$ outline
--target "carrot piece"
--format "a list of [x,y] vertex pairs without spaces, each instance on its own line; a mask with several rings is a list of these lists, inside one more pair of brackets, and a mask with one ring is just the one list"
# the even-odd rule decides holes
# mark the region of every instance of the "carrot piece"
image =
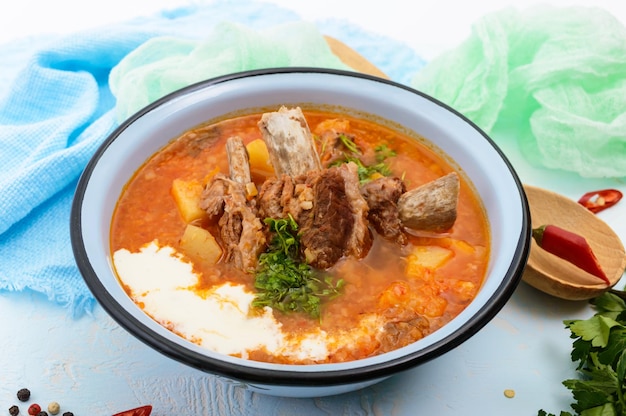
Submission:
[[532,230],[533,237],[539,246],[546,251],[557,256],[562,259],[567,261],[581,269],[601,279],[605,282],[610,285],[610,282],[603,270],[586,239],[582,236],[554,225],[544,225]]

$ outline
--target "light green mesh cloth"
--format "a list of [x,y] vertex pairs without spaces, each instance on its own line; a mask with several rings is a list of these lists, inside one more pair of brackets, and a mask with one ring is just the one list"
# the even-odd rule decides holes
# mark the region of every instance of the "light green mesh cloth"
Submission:
[[488,133],[500,127],[514,132],[527,159],[543,166],[577,172],[583,177],[626,177],[626,28],[610,14],[597,8],[550,8],[542,7],[520,11],[507,9],[487,15],[475,23],[470,37],[461,44],[432,61],[414,77],[412,85],[448,104],[467,116]]
[[261,68],[301,66],[350,69],[335,56],[314,24],[303,22],[292,22],[261,31],[252,30],[238,24],[228,23],[218,24],[210,36],[201,40],[197,40],[169,37],[158,37],[148,41],[129,54],[111,71],[109,82],[111,90],[117,99],[116,110],[119,121],[123,120],[150,103],[167,94],[195,82],[230,73]]
[[[488,133],[504,129],[517,137],[522,152],[531,163],[551,168],[576,172],[585,177],[626,177],[626,29],[609,13],[597,8],[553,8],[544,6],[523,11],[507,9],[487,15],[476,22],[468,39],[427,64],[423,69],[407,67],[401,69],[415,76],[411,85],[450,105],[471,119]],[[201,41],[176,38],[156,38],[146,43],[127,56],[111,73],[110,86],[117,99],[118,119],[122,120],[149,103],[176,89],[207,78],[243,70],[283,66],[312,66],[332,68],[347,68],[332,53],[314,23],[294,22],[260,32],[229,23],[219,24],[209,37]],[[492,134],[496,141],[501,136]]]

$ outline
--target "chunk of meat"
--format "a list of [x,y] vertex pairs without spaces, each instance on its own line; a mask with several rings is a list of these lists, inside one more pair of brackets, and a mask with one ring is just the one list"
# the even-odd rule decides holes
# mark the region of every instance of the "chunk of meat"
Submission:
[[227,194],[230,181],[227,177],[220,173],[217,173],[205,187],[202,193],[201,200],[199,204],[201,209],[205,211],[208,214],[209,218],[218,218],[224,213],[224,199]]
[[361,191],[369,207],[368,218],[372,225],[380,235],[389,240],[403,245],[407,243],[408,239],[403,230],[403,225],[400,219],[397,203],[400,197],[406,190],[406,188],[403,181],[396,177],[382,177],[368,182],[361,187]]
[[311,185],[313,192],[313,204],[311,210],[303,211],[298,219],[301,229],[301,241],[307,262],[315,267],[324,269],[334,265],[343,255],[350,255],[359,258],[365,256],[371,245],[371,236],[368,228],[367,213],[368,207],[359,190],[355,164],[347,164],[341,166],[324,170],[310,177],[308,181]]
[[220,238],[224,252],[224,261],[232,263],[238,268],[247,272],[252,272],[256,267],[259,255],[265,248],[266,241],[263,225],[257,215],[256,201],[250,197],[250,186],[252,182],[248,160],[248,153],[241,137],[234,136],[229,138],[226,143],[230,177],[220,174],[215,175],[204,189],[200,203],[200,208],[206,211],[210,219],[217,220],[217,224],[220,230]]
[[272,178],[265,181],[262,186],[258,196],[259,214],[260,218],[285,218],[289,215],[293,216],[296,221],[300,218],[303,211],[312,209],[314,201],[313,189],[307,180],[310,175],[301,175],[295,178],[284,174],[281,178]]
[[380,352],[385,352],[392,351],[407,345],[428,335],[430,328],[430,324],[427,318],[418,314],[409,308],[393,307],[383,311],[382,316],[385,321],[381,328],[383,330],[378,334],[378,339],[380,343]]
[[261,218],[273,218],[275,219],[284,218],[288,215],[282,204],[283,194],[287,195],[290,199],[292,197],[292,193],[285,189],[286,186],[291,186],[292,182],[291,177],[284,175],[279,178],[271,178],[266,180],[262,185],[259,191],[258,199],[259,209],[258,211]]
[[372,239],[369,229],[367,220],[369,207],[360,191],[360,184],[357,171],[358,169],[357,165],[353,163],[348,163],[337,168],[344,180],[345,190],[345,194],[350,204],[352,214],[354,218],[354,225],[353,230],[348,241],[348,253],[358,258],[365,256],[371,245]]
[[232,200],[227,200],[225,208],[225,214],[220,219],[219,224],[221,232],[221,237],[225,250],[225,261],[231,262],[238,268],[247,272],[253,272],[256,267],[260,253],[265,249],[266,241],[262,223],[254,213],[249,209],[243,208],[243,206]]
[[232,263],[238,268],[245,271],[250,271],[256,268],[259,254],[265,249],[266,241],[263,225],[257,215],[255,200],[249,201],[246,197],[246,189],[244,184],[232,180],[221,174],[217,174],[207,186],[203,192],[203,196],[200,205],[213,220],[218,219],[221,243],[224,250],[224,261]]
[[323,165],[327,166],[338,160],[345,159],[346,149],[341,143],[340,136],[348,131],[350,124],[348,120],[342,119],[331,119],[327,120],[324,120],[315,127],[315,134],[317,134],[320,140],[323,151],[320,154],[320,158]]
[[320,146],[321,150],[320,155],[322,166],[330,166],[339,161],[345,161],[348,156],[352,157],[356,156],[366,165],[377,163],[375,149],[365,143],[360,143],[359,136],[350,133],[350,121],[346,119],[338,118],[336,119],[328,119],[321,122],[314,128],[314,132],[319,138]]
[[203,192],[200,207],[207,212],[210,219],[216,220],[220,231],[220,238],[224,252],[224,261],[232,263],[238,268],[245,271],[253,271],[256,267],[259,254],[264,250],[266,243],[263,225],[257,215],[256,201],[250,198],[249,186],[252,182],[249,168],[247,151],[242,139],[238,137],[228,138],[226,145],[229,163],[230,178],[220,174],[215,175],[205,188]]
[[408,191],[401,196],[398,201],[398,206],[401,222],[410,229],[440,232],[448,230],[453,226],[457,216],[457,208],[460,185],[458,174],[453,172],[446,175],[412,190]]
[[368,206],[360,192],[356,164],[345,164],[338,167],[317,171],[312,171],[305,175],[301,175],[294,178],[287,175],[269,180],[264,183],[259,194],[259,213],[262,218],[284,218],[291,215],[299,225],[303,251],[308,263],[315,267],[324,269],[334,265],[343,255],[351,255],[359,258],[365,255],[371,245],[371,236],[369,232],[367,218]]

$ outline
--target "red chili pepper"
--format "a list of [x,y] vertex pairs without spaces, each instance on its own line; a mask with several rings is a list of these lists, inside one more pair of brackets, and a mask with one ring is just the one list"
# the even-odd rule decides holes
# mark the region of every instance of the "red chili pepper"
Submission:
[[592,212],[596,213],[601,211],[614,205],[619,201],[620,201],[623,195],[619,190],[613,189],[606,189],[585,193],[577,202]]
[[118,413],[117,413],[112,416],[148,416],[150,415],[152,410],[152,406],[150,405],[145,405],[147,406],[142,406],[134,409],[128,410]]
[[538,228],[532,230],[533,237],[539,246],[546,251],[557,256],[562,259],[567,261],[581,269],[601,279],[605,282],[610,285],[610,281],[605,274],[587,241],[584,237],[554,225],[544,225]]

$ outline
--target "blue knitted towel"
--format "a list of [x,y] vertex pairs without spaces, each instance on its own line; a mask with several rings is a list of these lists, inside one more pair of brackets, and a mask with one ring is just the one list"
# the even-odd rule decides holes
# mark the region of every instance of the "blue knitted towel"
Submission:
[[[151,39],[167,36],[200,41],[208,37],[217,43],[221,40],[212,32],[219,23],[228,22],[244,26],[249,30],[263,30],[290,22],[304,22],[294,13],[268,4],[243,0],[222,2],[164,12],[157,15],[66,36],[25,39],[0,47],[0,213],[0,290],[11,291],[29,290],[45,294],[52,301],[68,307],[71,315],[77,317],[92,309],[94,299],[81,278],[74,261],[69,238],[69,213],[75,185],[84,167],[96,149],[118,124],[115,114],[116,99],[109,87],[109,74],[124,57]],[[319,33],[308,32],[309,39],[325,33],[351,45],[397,81],[408,83],[412,74],[424,63],[408,46],[367,32],[346,22],[318,22]],[[233,67],[231,72],[249,68]]]

